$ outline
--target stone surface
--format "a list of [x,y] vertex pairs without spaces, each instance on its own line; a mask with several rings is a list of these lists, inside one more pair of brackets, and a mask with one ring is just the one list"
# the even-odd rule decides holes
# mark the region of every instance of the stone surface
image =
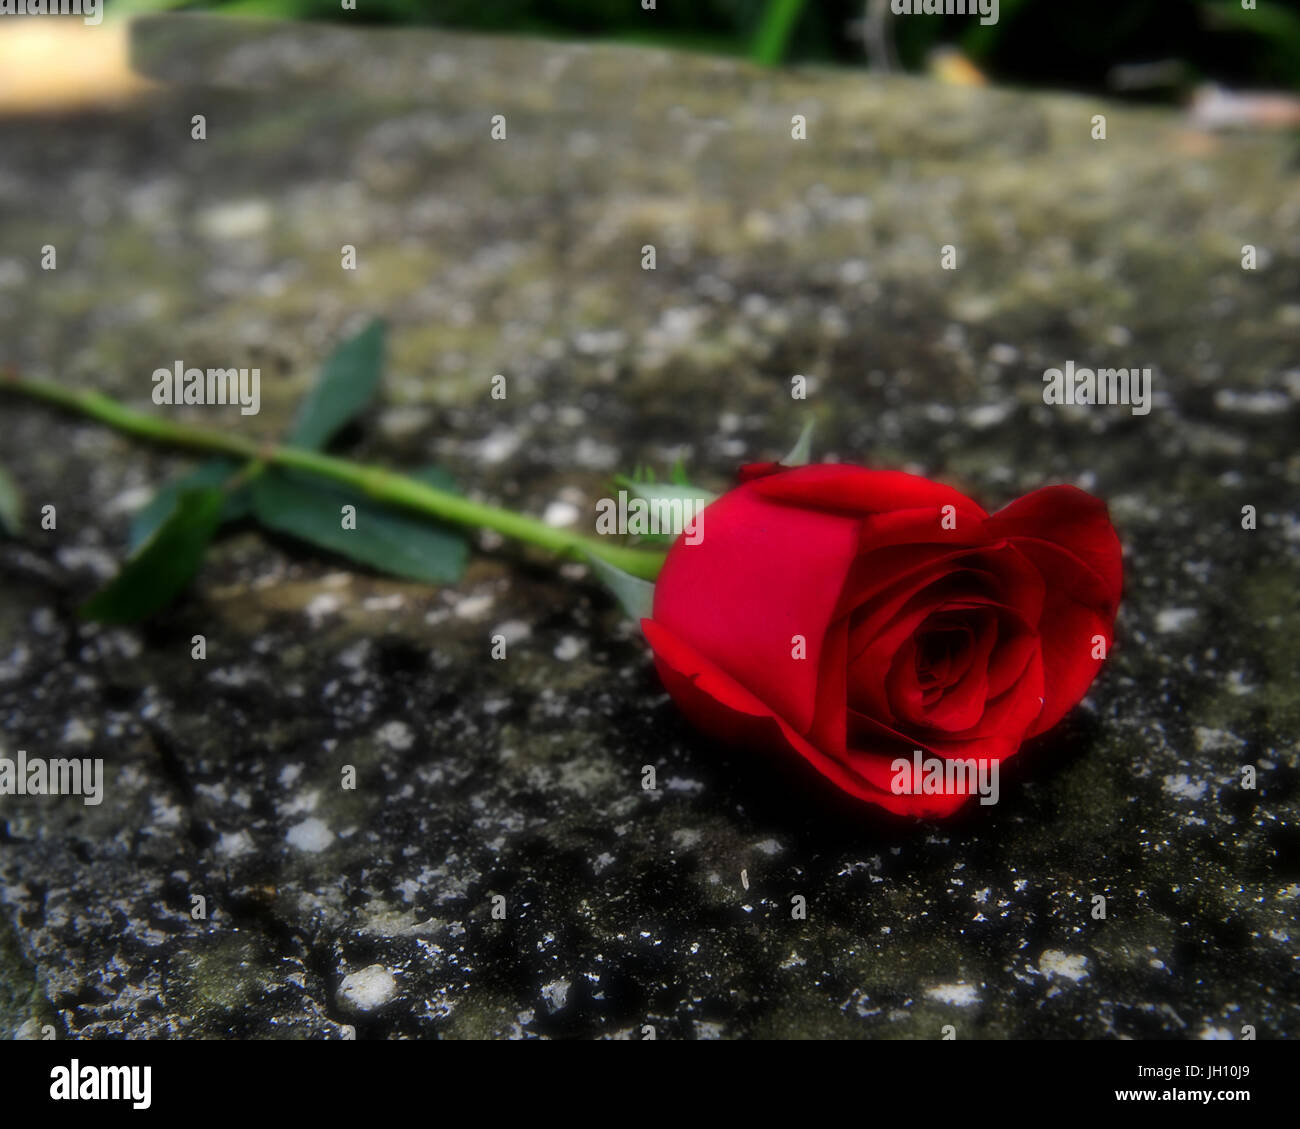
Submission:
[[[56,503],[59,528],[0,544],[0,754],[103,756],[107,800],[0,798],[0,1031],[31,1036],[50,1023],[64,1036],[441,1037],[714,1037],[957,1037],[1236,1037],[1300,1035],[1294,929],[1300,881],[1296,399],[1300,398],[1300,195],[1294,140],[1192,134],[1176,115],[1057,97],[820,71],[765,73],[733,62],[611,47],[180,19],[137,26],[138,59],[160,86],[122,109],[0,121],[0,340],[23,370],[149,405],[150,373],[161,364],[262,366],[263,413],[251,420],[200,412],[199,422],[275,435],[333,343],[376,313],[393,326],[384,401],[346,439],[350,454],[406,467],[441,462],[472,492],[540,515],[557,502],[589,513],[612,471],[684,457],[699,482],[721,488],[739,462],[780,454],[800,428],[789,376],[808,375],[821,456],[917,470],[960,485],[991,508],[1047,481],[1074,482],[1107,497],[1127,550],[1126,595],[1115,656],[1084,705],[1008,767],[999,804],[943,824],[908,825],[859,810],[803,771],[708,743],[687,728],[657,684],[643,641],[596,586],[535,556],[489,544],[454,590],[390,581],[246,527],[223,537],[191,590],[169,613],[139,630],[80,624],[74,609],[116,567],[131,511],[187,459],[23,403],[2,402],[3,457],[35,507]],[[1066,362],[1155,368],[1153,411],[1046,408],[1042,371]],[[512,639],[508,662],[485,661],[498,628]],[[1263,248],[1264,269],[1240,270],[1242,244]],[[486,395],[493,373],[509,376],[507,401]],[[207,635],[208,661],[189,660],[192,633]],[[59,247],[56,273],[38,268],[43,243]],[[189,140],[192,114],[207,115],[208,141]],[[793,113],[807,115],[809,141],[790,140]],[[945,243],[958,247],[959,270],[937,269]],[[1090,139],[1095,112],[1108,114],[1108,141]],[[507,115],[507,141],[489,139],[492,114]],[[1243,764],[1258,766],[1258,790],[1238,786]],[[639,269],[645,243],[658,247],[658,270]],[[1239,528],[1244,504],[1258,507],[1259,529]],[[356,766],[357,790],[339,788],[341,766]],[[360,269],[338,269],[349,242]]]

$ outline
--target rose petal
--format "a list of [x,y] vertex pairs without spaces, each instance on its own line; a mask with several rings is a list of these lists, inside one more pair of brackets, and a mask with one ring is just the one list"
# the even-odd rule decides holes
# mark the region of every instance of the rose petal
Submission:
[[944,505],[954,506],[957,529],[961,529],[964,522],[979,523],[987,516],[985,511],[957,490],[925,478],[897,471],[883,471],[842,464],[812,464],[755,479],[751,484],[766,497],[804,508],[845,512],[859,516],[919,508],[933,508],[935,524],[939,526],[940,512]]
[[1113,610],[1118,604],[1122,589],[1122,548],[1103,501],[1072,486],[1058,485],[1036,490],[1012,502],[988,519],[987,528],[990,534],[1018,541],[1025,540],[1047,542],[1066,550],[1090,569],[1102,582],[1105,605]]
[[841,762],[819,750],[746,689],[663,626],[650,619],[643,619],[640,623],[655,654],[657,669],[667,690],[690,722],[707,734],[728,742],[780,753],[795,752],[843,791],[901,814],[912,814],[911,797],[898,797],[867,784]]
[[[701,654],[711,656],[724,671],[802,733],[810,729],[816,708],[822,644],[846,574],[857,548],[857,522],[848,518],[772,505],[748,485],[732,490],[704,509],[700,543],[691,546],[680,536],[671,548],[655,586],[653,618]],[[794,636],[803,636],[805,658],[793,658]]]

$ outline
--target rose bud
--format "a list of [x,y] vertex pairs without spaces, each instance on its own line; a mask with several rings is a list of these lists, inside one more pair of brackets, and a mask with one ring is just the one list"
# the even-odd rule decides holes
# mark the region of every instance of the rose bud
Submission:
[[692,723],[717,738],[800,756],[845,792],[901,815],[946,815],[970,798],[970,789],[899,789],[901,761],[993,766],[1015,753],[1024,741],[1052,727],[1086,693],[1110,648],[1122,579],[1120,543],[1101,501],[1069,485],[1034,490],[993,515],[951,488],[910,474],[831,464],[786,468],[762,463],[742,470],[742,483],[708,506],[698,545],[676,538],[655,586],[652,617],[641,621],[665,687]]

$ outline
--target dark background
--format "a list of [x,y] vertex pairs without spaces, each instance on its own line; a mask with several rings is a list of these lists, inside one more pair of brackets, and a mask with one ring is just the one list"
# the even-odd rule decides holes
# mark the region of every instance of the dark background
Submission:
[[[1239,0],[1098,0],[1083,3],[1000,0],[998,23],[983,27],[976,16],[890,18],[897,54],[905,69],[921,70],[934,47],[954,45],[991,77],[1003,83],[1085,91],[1110,90],[1114,66],[1160,62],[1178,64],[1164,81],[1138,95],[1176,100],[1190,84],[1213,79],[1233,86],[1300,88],[1300,11],[1294,2],[1261,2],[1254,11],[1243,10]],[[653,12],[645,12],[637,0],[360,0],[355,11],[344,11],[338,0],[109,0],[109,11],[127,13],[170,10],[211,11],[268,18],[429,25],[478,31],[652,44],[731,55],[751,55],[767,61],[810,62],[859,67],[866,65],[860,25],[867,4],[856,0],[660,0]]]

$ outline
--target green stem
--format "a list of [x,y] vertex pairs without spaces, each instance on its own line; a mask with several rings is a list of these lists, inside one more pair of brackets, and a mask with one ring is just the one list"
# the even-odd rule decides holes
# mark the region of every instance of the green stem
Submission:
[[382,503],[419,511],[458,525],[490,529],[508,537],[580,559],[593,555],[628,573],[647,580],[655,579],[663,562],[663,553],[620,546],[552,527],[537,519],[497,507],[484,505],[394,472],[294,446],[277,445],[169,420],[136,411],[97,391],[73,391],[51,382],[20,378],[10,374],[0,376],[0,391],[16,392],[98,420],[118,430],[162,443],[226,454],[258,462],[304,470],[351,486]]

